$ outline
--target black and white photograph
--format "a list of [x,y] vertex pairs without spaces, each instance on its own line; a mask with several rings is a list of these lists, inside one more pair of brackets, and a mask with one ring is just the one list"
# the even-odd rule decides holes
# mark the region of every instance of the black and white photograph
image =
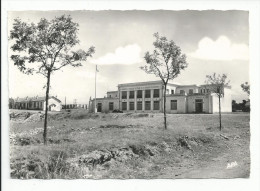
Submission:
[[174,181],[191,179],[222,180],[232,179],[249,180],[252,175],[252,153],[251,146],[253,102],[251,88],[250,61],[251,48],[250,41],[250,11],[234,9],[220,10],[216,9],[200,10],[185,9],[181,10],[160,9],[146,10],[118,10],[114,9],[100,10],[61,10],[57,8],[53,10],[7,10],[7,53],[6,57],[8,68],[8,100],[7,107],[8,151],[9,166],[4,167],[9,169],[9,179],[14,180],[97,180],[111,179],[122,180],[138,179],[151,180],[166,179]]

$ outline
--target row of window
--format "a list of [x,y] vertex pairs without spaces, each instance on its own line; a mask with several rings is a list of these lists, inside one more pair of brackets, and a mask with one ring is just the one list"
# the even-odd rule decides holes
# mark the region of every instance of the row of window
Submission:
[[21,107],[26,108],[26,107],[31,108],[42,108],[43,107],[43,103],[41,102],[30,102],[28,103],[23,103],[17,104]]
[[[171,100],[171,110],[177,110],[177,100]],[[153,104],[154,104],[153,106],[153,110],[159,110],[160,105],[159,102],[160,101],[154,101]],[[145,101],[145,110],[151,110],[151,101]],[[142,101],[138,101],[137,104],[137,110],[141,110],[143,109],[143,105]],[[134,102],[129,102],[129,110],[135,110],[135,106]],[[122,102],[122,110],[127,110],[127,102]],[[113,102],[109,102],[109,110],[114,110],[114,104]]]
[[[153,110],[159,110],[160,106],[159,101],[153,101]],[[151,101],[145,101],[144,109],[147,110],[151,110]],[[136,110],[143,110],[143,102],[141,101],[137,101],[137,106]],[[129,102],[129,110],[135,110],[135,103],[133,102]],[[127,102],[122,102],[122,110],[127,110]]]
[[[154,89],[153,93],[153,97],[156,98],[158,98],[160,96],[159,89]],[[143,90],[137,90],[137,94],[136,97],[139,98],[143,98]],[[145,98],[151,98],[151,90],[145,90]],[[134,99],[135,95],[135,91],[129,91],[129,99]],[[122,91],[122,99],[127,99],[127,91]]]

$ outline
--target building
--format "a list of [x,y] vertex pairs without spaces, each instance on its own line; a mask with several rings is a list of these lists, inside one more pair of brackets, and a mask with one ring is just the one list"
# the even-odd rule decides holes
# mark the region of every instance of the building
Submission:
[[[46,105],[45,101],[45,97],[41,97],[35,96],[37,97],[33,97],[19,98],[19,97],[15,99],[10,98],[9,101],[9,108],[11,109],[15,109],[34,110],[45,110],[45,105]],[[61,111],[62,107],[62,103],[61,102],[58,98],[53,96],[49,96],[48,103],[48,110],[51,111]],[[13,103],[12,101],[13,99]]]
[[[148,82],[143,82],[120,84],[118,86],[118,91],[111,91],[107,92],[107,96],[104,98],[97,98],[96,100],[97,112],[111,112],[116,109],[121,110],[124,112],[163,112],[163,99],[164,86],[162,81],[152,81]],[[168,83],[166,90],[166,113],[211,113],[218,112],[218,98],[212,93],[210,91],[209,85],[179,85]],[[232,112],[231,87],[229,86],[224,87],[225,96],[221,100],[221,104],[222,112]],[[95,106],[94,108],[95,99],[90,99],[89,106],[89,111],[94,113]]]
[[87,104],[77,104],[79,103],[75,104],[76,103],[72,104],[64,104],[62,105],[62,109],[88,109]]

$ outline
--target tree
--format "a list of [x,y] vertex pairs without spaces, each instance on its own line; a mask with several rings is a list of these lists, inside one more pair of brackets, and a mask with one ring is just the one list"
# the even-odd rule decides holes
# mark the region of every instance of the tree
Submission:
[[161,36],[160,37],[158,33],[155,33],[154,36],[156,40],[153,43],[155,49],[152,53],[146,52],[144,57],[146,62],[146,65],[141,67],[141,69],[145,71],[148,74],[153,74],[157,77],[160,77],[163,83],[164,87],[164,93],[163,91],[164,99],[164,105],[163,109],[164,115],[164,126],[166,130],[167,128],[166,115],[166,87],[168,83],[168,81],[173,79],[175,78],[180,74],[181,70],[183,70],[189,65],[186,61],[186,55],[181,53],[181,48],[175,44],[175,42],[171,40],[169,42],[166,37]]
[[221,113],[221,98],[224,97],[224,87],[229,85],[229,81],[227,81],[227,75],[225,74],[220,75],[220,74],[213,73],[213,75],[207,75],[206,78],[206,82],[208,85],[208,89],[209,89],[211,93],[215,94],[218,98],[219,106],[219,115],[220,131],[222,130]]
[[246,82],[242,84],[241,85],[242,90],[248,94],[249,97],[250,95],[250,86],[248,82]]
[[41,74],[47,78],[46,87],[46,98],[44,128],[43,137],[45,146],[47,143],[47,129],[48,107],[48,103],[50,83],[51,74],[56,71],[66,66],[70,66],[77,67],[82,66],[81,61],[86,61],[87,57],[91,57],[94,52],[94,47],[90,47],[87,51],[82,50],[72,51],[71,49],[80,42],[77,35],[79,24],[72,21],[71,16],[62,15],[49,21],[43,17],[37,24],[23,22],[18,18],[14,20],[13,27],[10,33],[10,40],[14,41],[10,49],[18,54],[11,55],[11,59],[21,72],[29,75],[36,73]]

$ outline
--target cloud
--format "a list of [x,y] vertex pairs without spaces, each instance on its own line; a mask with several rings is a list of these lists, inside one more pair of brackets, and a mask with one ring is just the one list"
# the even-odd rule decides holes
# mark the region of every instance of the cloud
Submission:
[[207,37],[202,38],[199,42],[198,44],[198,48],[195,52],[188,54],[192,57],[205,60],[248,60],[249,58],[249,49],[247,45],[245,44],[232,44],[230,40],[225,36],[221,36],[215,41]]
[[142,61],[140,56],[141,50],[140,46],[137,44],[133,44],[123,47],[117,47],[114,53],[108,53],[100,58],[91,60],[90,62],[94,64],[105,65],[111,65],[115,64],[128,65],[139,63]]
[[[87,79],[92,80],[96,79],[95,78],[95,74],[94,72],[82,71],[78,71],[77,73],[76,71],[76,76]],[[98,73],[97,76],[97,81],[100,82],[107,82],[107,79],[103,76]]]

